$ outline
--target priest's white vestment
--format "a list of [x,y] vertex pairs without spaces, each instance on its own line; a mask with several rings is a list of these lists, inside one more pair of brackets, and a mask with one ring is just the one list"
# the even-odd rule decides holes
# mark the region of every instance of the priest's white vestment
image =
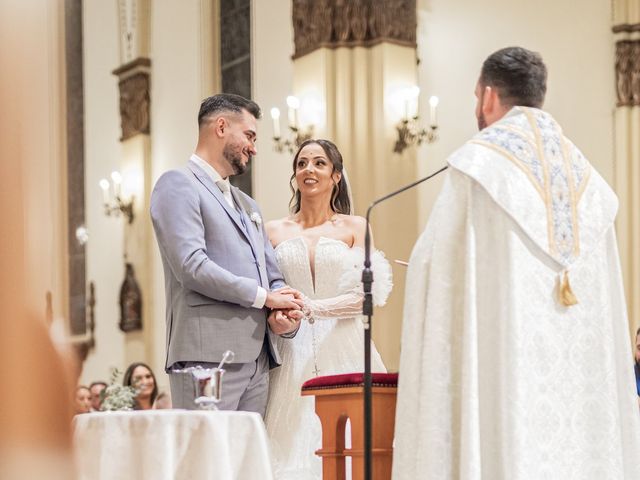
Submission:
[[640,479],[640,416],[634,381],[625,302],[614,225],[618,202],[615,194],[574,145],[565,136],[551,116],[539,109],[515,107],[504,118],[481,131],[448,159],[450,169],[427,226],[413,250],[407,275],[393,469],[393,480],[433,479],[498,480],[569,480]]

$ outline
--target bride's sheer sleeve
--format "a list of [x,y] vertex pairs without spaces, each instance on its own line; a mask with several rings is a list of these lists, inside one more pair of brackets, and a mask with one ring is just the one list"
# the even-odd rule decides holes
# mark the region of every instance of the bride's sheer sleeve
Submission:
[[[344,270],[339,281],[339,291],[345,292],[335,297],[323,299],[314,299],[304,298],[305,304],[304,312],[307,319],[312,323],[315,319],[328,318],[350,318],[362,314],[362,307],[364,295],[361,277],[364,260],[364,251],[360,248],[353,248],[344,256]],[[385,304],[393,286],[391,266],[381,251],[374,251],[371,258],[374,281],[372,290],[374,306],[381,306]]]

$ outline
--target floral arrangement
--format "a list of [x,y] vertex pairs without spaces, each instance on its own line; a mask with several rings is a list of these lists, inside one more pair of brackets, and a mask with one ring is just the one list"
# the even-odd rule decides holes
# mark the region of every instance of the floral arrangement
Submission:
[[121,385],[118,380],[122,373],[115,367],[112,372],[109,386],[102,392],[103,398],[101,404],[101,411],[132,411],[135,405],[136,390],[134,387]]

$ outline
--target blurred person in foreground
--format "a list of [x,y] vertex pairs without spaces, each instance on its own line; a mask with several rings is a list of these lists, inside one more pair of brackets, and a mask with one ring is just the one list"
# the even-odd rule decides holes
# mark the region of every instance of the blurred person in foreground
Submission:
[[484,61],[476,88],[476,116],[480,132],[448,158],[449,169],[427,226],[413,250],[407,275],[393,468],[394,480],[466,478],[499,480],[580,479],[640,479],[640,417],[629,359],[628,323],[614,225],[619,202],[614,193],[547,111],[542,110],[546,89],[547,70],[539,54],[515,46],[495,52]]
[[640,327],[636,332],[635,340],[634,357],[635,361],[634,364],[634,368],[636,383],[636,387],[637,393],[639,397],[639,404],[640,402]]

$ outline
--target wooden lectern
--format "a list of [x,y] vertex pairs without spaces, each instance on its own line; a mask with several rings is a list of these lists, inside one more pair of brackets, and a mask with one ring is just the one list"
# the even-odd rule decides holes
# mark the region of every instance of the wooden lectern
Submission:
[[[305,382],[302,387],[302,395],[315,395],[315,412],[320,419],[322,427],[322,448],[315,453],[323,459],[323,480],[344,480],[346,471],[345,466],[345,456],[352,456],[352,480],[362,480],[364,476],[364,373],[345,374],[317,377]],[[391,480],[394,429],[398,374],[372,373],[372,476],[374,480]],[[345,429],[347,418],[351,421],[352,449],[345,449]]]

